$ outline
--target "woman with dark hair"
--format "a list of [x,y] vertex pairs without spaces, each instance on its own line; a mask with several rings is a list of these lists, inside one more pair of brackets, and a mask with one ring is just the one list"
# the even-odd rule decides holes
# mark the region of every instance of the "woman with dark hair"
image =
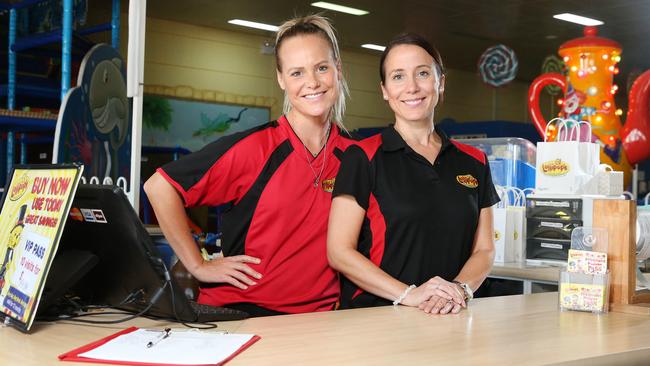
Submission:
[[[194,277],[203,283],[197,301],[210,305],[231,307],[255,315],[264,315],[331,310],[339,297],[339,285],[336,273],[329,267],[326,256],[326,230],[333,182],[340,164],[337,156],[353,142],[342,125],[347,87],[341,68],[341,58],[333,28],[326,18],[313,15],[287,21],[278,29],[276,41],[277,81],[285,93],[284,114],[279,119],[249,130],[224,137],[196,152],[162,167],[146,182],[145,187],[161,228],[180,260]],[[232,207],[223,215],[222,250],[224,257],[207,261],[202,258],[188,228],[184,207],[219,205],[232,202]]]
[[366,139],[346,150],[334,188],[327,242],[329,264],[342,273],[341,308],[347,308],[399,304],[418,307],[428,313],[458,313],[488,275],[493,262],[494,251],[492,206],[499,200],[492,181],[486,155],[477,149],[454,141],[434,126],[435,107],[442,98],[445,86],[444,67],[438,51],[420,35],[406,33],[393,39],[382,54],[380,66],[381,88],[383,96],[395,114],[395,123],[380,134]]

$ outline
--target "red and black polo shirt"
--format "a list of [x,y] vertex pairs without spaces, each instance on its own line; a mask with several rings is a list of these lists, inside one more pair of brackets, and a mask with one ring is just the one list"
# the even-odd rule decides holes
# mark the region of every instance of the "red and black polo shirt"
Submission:
[[[366,210],[366,216],[362,225],[357,250],[390,275],[407,284],[419,285],[436,276],[452,281],[456,277],[470,256],[481,209],[495,204],[499,199],[492,181],[486,155],[477,149],[450,139],[443,132],[435,128],[442,141],[441,150],[433,165],[427,159],[415,152],[392,126],[346,150],[336,182],[333,196],[350,195]],[[351,281],[342,276],[341,303],[342,308],[388,305],[390,301],[361,290]]]
[[[355,142],[333,124],[325,149],[314,158],[306,150],[284,116],[279,119],[249,130],[221,138],[196,152],[164,166],[158,170],[180,193],[187,207],[202,205],[214,206],[232,202],[232,207],[223,215],[222,249],[225,256],[244,254],[260,258],[261,264],[248,264],[264,276],[244,291],[228,284],[206,284],[200,289],[199,302],[219,306],[235,303],[250,303],[275,311],[293,313],[330,310],[339,298],[339,286],[336,273],[329,267],[326,255],[326,236],[333,184],[340,165],[340,158],[347,147]],[[324,162],[323,172],[316,187],[314,178],[320,172]]]

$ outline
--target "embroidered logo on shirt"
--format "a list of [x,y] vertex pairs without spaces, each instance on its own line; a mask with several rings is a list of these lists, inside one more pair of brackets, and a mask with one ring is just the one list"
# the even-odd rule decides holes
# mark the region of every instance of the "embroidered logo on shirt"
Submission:
[[330,192],[330,194],[333,190],[335,181],[335,178],[329,178],[331,179],[327,179],[323,180],[321,185],[322,189],[326,192]]
[[541,166],[543,174],[550,176],[561,176],[565,175],[570,171],[570,167],[568,163],[563,161],[560,159],[555,159],[550,161],[544,162]]
[[470,174],[465,174],[467,175],[458,175],[456,178],[457,182],[464,186],[468,187],[469,188],[477,188],[478,186],[478,180],[475,178]]

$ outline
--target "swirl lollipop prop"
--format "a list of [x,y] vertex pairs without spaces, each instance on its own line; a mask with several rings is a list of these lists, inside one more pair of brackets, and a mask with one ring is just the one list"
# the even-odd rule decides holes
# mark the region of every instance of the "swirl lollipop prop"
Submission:
[[510,48],[500,44],[489,48],[481,55],[478,64],[479,71],[483,82],[494,87],[500,87],[510,82],[515,78],[518,68],[518,61],[514,51]]
[[[554,55],[548,55],[544,60],[542,66],[542,73],[557,73],[562,75],[566,75],[567,70],[566,65],[560,58]],[[549,95],[553,96],[559,94],[562,90],[559,86],[553,85],[547,85],[544,89]]]

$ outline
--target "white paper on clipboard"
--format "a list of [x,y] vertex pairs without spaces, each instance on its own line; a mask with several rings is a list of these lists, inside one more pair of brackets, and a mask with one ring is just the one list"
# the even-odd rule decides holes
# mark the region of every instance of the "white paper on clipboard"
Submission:
[[168,337],[158,342],[152,347],[148,348],[146,344],[160,336],[161,330],[138,329],[132,332],[121,335],[98,347],[78,355],[80,357],[121,362],[133,362],[182,365],[196,365],[219,364],[226,360],[235,354],[255,336],[254,334],[226,334],[218,332],[173,330]]

